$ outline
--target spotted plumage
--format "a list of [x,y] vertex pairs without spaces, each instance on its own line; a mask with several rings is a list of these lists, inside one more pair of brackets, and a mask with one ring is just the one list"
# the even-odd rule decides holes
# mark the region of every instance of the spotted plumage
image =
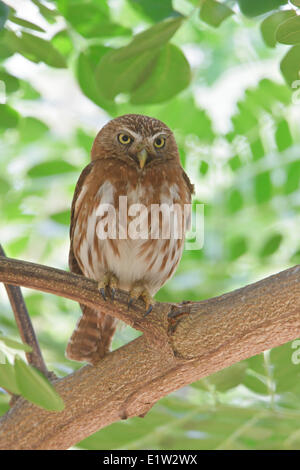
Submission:
[[[71,271],[97,280],[104,296],[107,284],[113,290],[118,287],[129,292],[133,298],[141,296],[147,304],[151,298],[174,273],[181,258],[184,242],[184,233],[188,222],[184,216],[184,205],[190,204],[193,188],[182,168],[176,143],[173,134],[165,124],[153,118],[140,115],[125,115],[111,121],[101,129],[94,142],[91,155],[92,161],[83,171],[77,184],[72,204],[70,236],[71,240],[69,263]],[[81,306],[83,313],[67,347],[67,354],[69,358],[93,363],[106,354],[116,327],[116,320],[100,312]],[[102,236],[108,229],[107,217],[112,206],[114,213],[114,230],[106,238]],[[160,209],[162,205],[175,208],[169,220]],[[170,231],[174,224],[182,230],[182,237],[176,237]],[[140,210],[145,206],[146,212]]]

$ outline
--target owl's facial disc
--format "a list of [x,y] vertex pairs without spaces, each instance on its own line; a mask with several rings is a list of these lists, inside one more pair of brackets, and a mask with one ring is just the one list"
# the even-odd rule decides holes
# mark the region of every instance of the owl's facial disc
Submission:
[[136,132],[131,129],[126,127],[118,128],[118,132],[116,138],[119,148],[121,148],[123,153],[126,155],[137,164],[140,170],[143,170],[151,161],[160,159],[165,156],[166,151],[165,149],[168,138],[168,134],[160,131],[155,133],[144,133]]

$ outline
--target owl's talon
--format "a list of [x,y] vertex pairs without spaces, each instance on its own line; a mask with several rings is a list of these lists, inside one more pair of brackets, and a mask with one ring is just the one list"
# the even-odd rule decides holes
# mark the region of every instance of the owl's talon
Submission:
[[129,294],[128,309],[131,307],[134,301],[139,299],[140,298],[144,301],[146,310],[143,316],[144,317],[146,316],[152,311],[153,307],[153,300],[147,289],[142,285],[136,284],[132,289]]
[[110,290],[111,294],[111,300],[113,301],[115,297],[116,290],[113,286]]
[[107,300],[107,296],[106,295],[107,289],[109,290],[109,294],[112,301],[113,301],[115,297],[116,289],[118,286],[118,280],[114,274],[110,273],[106,273],[104,276],[102,281],[98,283],[98,289],[99,289],[102,296],[105,301]]
[[102,287],[99,289],[103,299],[106,301],[107,299],[105,291],[105,289],[106,288]]
[[153,309],[153,305],[151,304],[148,309],[144,314],[143,317],[145,317],[150,314]]

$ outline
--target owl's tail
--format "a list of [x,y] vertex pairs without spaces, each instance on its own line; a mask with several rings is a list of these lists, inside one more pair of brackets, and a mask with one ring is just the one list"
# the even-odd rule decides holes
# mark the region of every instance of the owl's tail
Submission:
[[111,343],[117,324],[117,320],[109,315],[105,315],[98,311],[82,305],[81,304],[82,314],[68,343],[66,350],[66,355],[69,359],[81,362],[88,362],[93,364],[106,355],[109,351]]

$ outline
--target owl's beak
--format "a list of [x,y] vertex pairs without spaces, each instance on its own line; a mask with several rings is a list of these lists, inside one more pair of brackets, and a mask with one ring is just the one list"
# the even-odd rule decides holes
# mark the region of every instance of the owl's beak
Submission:
[[146,149],[143,149],[137,153],[137,157],[139,162],[140,168],[143,169],[147,160],[148,156]]

